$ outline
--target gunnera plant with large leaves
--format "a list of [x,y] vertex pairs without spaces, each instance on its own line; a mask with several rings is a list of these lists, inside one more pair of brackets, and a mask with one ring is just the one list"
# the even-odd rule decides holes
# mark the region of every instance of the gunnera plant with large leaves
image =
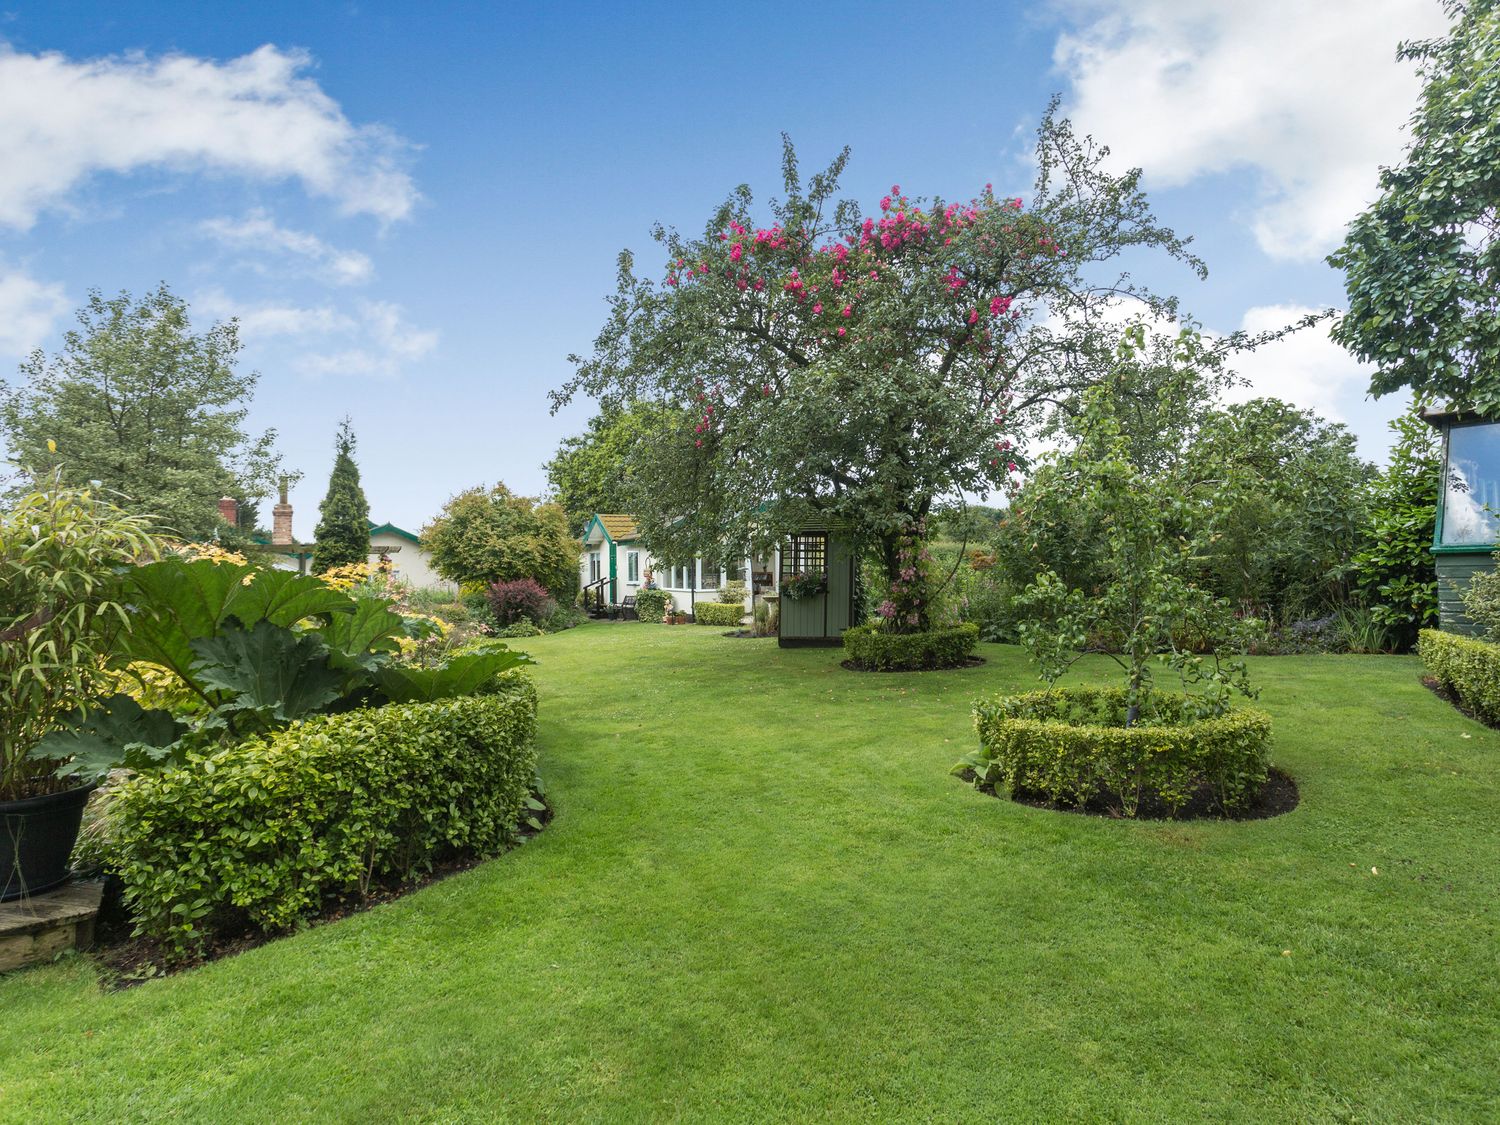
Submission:
[[110,662],[133,673],[144,665],[163,670],[182,684],[190,702],[178,710],[144,709],[124,693],[91,700],[77,719],[43,739],[37,753],[66,763],[61,770],[84,778],[100,776],[119,765],[141,770],[181,759],[192,750],[271,731],[311,715],[414,700],[430,700],[476,693],[503,671],[532,661],[500,644],[454,656],[436,667],[417,668],[398,665],[399,638],[427,629],[428,623],[403,617],[382,598],[353,596],[312,576],[230,563],[169,558],[124,571],[118,579],[117,599],[132,610],[132,629],[122,637]]

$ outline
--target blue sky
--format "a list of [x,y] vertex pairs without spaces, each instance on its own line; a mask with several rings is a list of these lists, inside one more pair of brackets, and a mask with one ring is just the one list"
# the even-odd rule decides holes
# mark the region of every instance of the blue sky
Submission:
[[[1442,29],[1437,0],[1299,0],[1030,4],[230,4],[5,3],[0,0],[0,369],[8,378],[30,346],[53,346],[89,287],[140,292],[165,279],[203,319],[241,316],[247,365],[262,373],[251,423],[278,429],[288,465],[308,474],[294,494],[298,534],[311,534],[339,417],[352,415],[373,516],[416,530],[462,487],[498,480],[529,494],[544,488],[543,461],[589,415],[586,404],[550,417],[546,398],[599,328],[619,249],[630,246],[654,265],[648,231],[655,220],[695,230],[730,188],[747,181],[763,198],[777,188],[781,131],[792,134],[807,169],[851,145],[845,191],[869,203],[894,182],[915,193],[966,197],[984,184],[1027,195],[1030,136],[1051,92],[1125,164],[1140,164],[1160,216],[1195,239],[1211,270],[1205,284],[1178,268],[1141,270],[1215,331],[1268,327],[1341,300],[1340,278],[1320,260],[1373,188],[1377,165],[1396,161],[1417,83],[1392,57],[1398,40]],[[1365,375],[1320,333],[1269,348],[1243,366],[1253,385],[1351,424],[1372,459],[1384,455],[1384,424],[1403,404],[1364,399]]]

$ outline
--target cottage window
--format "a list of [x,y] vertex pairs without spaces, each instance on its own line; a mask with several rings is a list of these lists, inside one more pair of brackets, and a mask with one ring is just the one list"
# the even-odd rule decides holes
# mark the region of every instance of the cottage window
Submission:
[[633,584],[638,582],[640,577],[639,560],[639,551],[629,551],[627,554],[627,581]]
[[717,563],[704,560],[699,561],[701,576],[699,588],[706,591],[714,591],[719,588],[720,580],[720,570]]
[[1444,476],[1441,546],[1488,545],[1496,541],[1496,521],[1500,514],[1500,422],[1453,426],[1448,433]]

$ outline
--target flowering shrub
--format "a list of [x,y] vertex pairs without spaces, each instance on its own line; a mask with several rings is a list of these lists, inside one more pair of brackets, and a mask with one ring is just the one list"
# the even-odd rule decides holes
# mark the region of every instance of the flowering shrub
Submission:
[[488,603],[498,625],[504,627],[523,619],[539,624],[547,619],[556,609],[556,603],[542,585],[529,577],[511,581],[492,583],[487,590]]

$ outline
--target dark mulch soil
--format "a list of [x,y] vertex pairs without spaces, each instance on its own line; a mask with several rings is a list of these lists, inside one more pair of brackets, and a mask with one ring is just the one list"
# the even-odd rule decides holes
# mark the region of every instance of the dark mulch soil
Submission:
[[1486,722],[1465,705],[1456,695],[1439,682],[1436,678],[1429,676],[1421,676],[1421,682],[1438,697],[1448,703],[1467,718],[1493,729],[1500,729],[1500,724]]
[[[247,927],[242,932],[222,934],[210,942],[203,957],[189,961],[172,960],[156,940],[131,937],[132,921],[122,901],[120,880],[112,876],[106,878],[104,895],[95,930],[95,943],[91,955],[101,967],[103,987],[118,990],[244,952],[286,935]],[[304,924],[308,927],[324,925],[389,902],[477,866],[494,857],[464,853],[437,864],[425,874],[410,881],[392,880],[372,886],[366,896],[331,900],[320,915]],[[541,831],[523,823],[517,833],[517,847]],[[534,814],[544,829],[554,815],[550,805],[545,811]]]
[[894,669],[872,668],[857,664],[849,660],[842,661],[840,666],[849,671],[883,673],[898,673],[937,671],[945,671],[976,667],[984,665],[987,661],[983,657],[971,655],[961,664],[939,668],[917,669]]
[[[1143,794],[1135,820],[1181,820],[1204,819],[1247,820],[1267,819],[1290,812],[1299,805],[1299,794],[1294,778],[1273,766],[1259,793],[1243,808],[1228,813],[1220,806],[1209,787],[1205,786],[1173,814],[1154,793]],[[980,790],[993,796],[1038,808],[1061,812],[1124,819],[1118,795],[1103,790],[1083,805],[1064,805],[1041,794],[1023,791],[1012,795],[997,791],[991,786]],[[971,769],[958,775],[972,785],[975,775]]]
[[739,629],[722,633],[721,635],[727,638],[748,639],[772,640],[776,639],[774,635],[761,636],[747,629]]

